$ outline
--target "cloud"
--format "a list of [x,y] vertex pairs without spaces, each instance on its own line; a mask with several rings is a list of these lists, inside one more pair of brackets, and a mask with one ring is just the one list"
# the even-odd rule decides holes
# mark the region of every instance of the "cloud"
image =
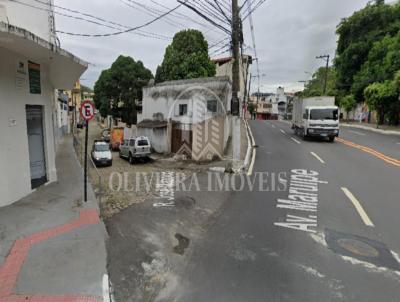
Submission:
[[[316,55],[329,54],[334,58],[337,38],[335,34],[336,27],[342,19],[365,6],[369,0],[269,0],[253,14],[257,47],[261,72],[267,75],[261,80],[262,90],[273,91],[279,86],[285,86],[287,90],[302,89],[302,84],[298,80],[307,80],[309,76],[304,71],[312,72],[324,62],[315,59]],[[76,37],[59,34],[62,47],[92,64],[83,76],[83,83],[93,86],[102,70],[110,67],[113,61],[121,54],[131,56],[136,60],[140,60],[154,73],[157,67],[161,63],[166,47],[171,42],[163,39],[148,38],[133,34],[126,34],[113,37],[100,38]],[[55,0],[55,4],[88,13],[126,26],[133,27],[144,23],[154,18],[144,7],[146,6],[165,11],[166,9],[156,4],[151,0],[137,0],[141,5],[134,9],[125,4],[134,4],[129,0]],[[185,28],[196,28],[202,30],[211,44],[219,41],[226,36],[222,31],[214,28],[189,10],[181,6],[173,16],[159,21],[144,29],[148,32],[171,37],[178,31]],[[116,30],[60,16],[56,16],[56,25],[58,30],[81,33],[108,33]],[[252,42],[247,20],[244,24],[245,44],[251,46]],[[176,0],[156,0],[162,5],[171,8],[177,5]],[[256,73],[255,64],[251,69],[252,74]],[[253,50],[249,48],[246,52],[252,54]],[[258,89],[254,84],[253,90]]]

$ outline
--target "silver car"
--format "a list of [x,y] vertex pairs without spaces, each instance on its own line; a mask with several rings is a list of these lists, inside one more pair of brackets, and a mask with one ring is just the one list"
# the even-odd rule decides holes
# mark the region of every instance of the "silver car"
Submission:
[[129,139],[125,139],[120,146],[119,156],[122,158],[128,159],[130,164],[133,164],[135,160],[136,159],[140,158],[144,159],[148,159],[151,154],[151,146],[150,142],[148,138],[143,136],[138,137]]

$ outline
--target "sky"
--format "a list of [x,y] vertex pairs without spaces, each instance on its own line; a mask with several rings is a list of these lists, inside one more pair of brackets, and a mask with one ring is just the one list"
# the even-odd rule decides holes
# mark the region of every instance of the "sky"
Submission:
[[[335,31],[342,18],[350,16],[353,12],[362,8],[367,4],[368,0],[268,0],[253,13],[254,28],[260,73],[260,92],[273,92],[282,85],[288,93],[303,89],[301,81],[311,79],[311,73],[324,64],[323,60],[317,60],[316,56],[328,54],[334,59],[337,38]],[[157,67],[162,61],[165,51],[175,33],[186,28],[193,28],[201,30],[211,46],[229,36],[226,33],[209,24],[187,8],[181,6],[167,18],[163,18],[143,29],[146,33],[128,33],[116,36],[95,38],[74,36],[58,33],[62,48],[90,63],[89,68],[82,77],[81,82],[89,87],[93,87],[102,70],[109,68],[115,59],[120,55],[130,56],[143,62],[154,74]],[[55,0],[55,5],[89,14],[131,28],[145,23],[155,18],[146,8],[155,9],[165,12],[167,7],[172,8],[179,4],[175,0]],[[118,30],[56,14],[56,29],[60,31],[91,34],[108,33]],[[249,20],[245,19],[244,24],[245,53],[254,56],[254,50],[251,36]],[[222,43],[210,50],[211,58],[229,56],[229,52],[223,53],[217,50],[226,43]],[[57,12],[70,15],[79,16],[73,13],[57,8]],[[250,70],[253,75],[257,74],[256,61]],[[256,91],[258,87],[257,80],[253,80],[252,91]],[[226,3],[231,1],[221,0]]]

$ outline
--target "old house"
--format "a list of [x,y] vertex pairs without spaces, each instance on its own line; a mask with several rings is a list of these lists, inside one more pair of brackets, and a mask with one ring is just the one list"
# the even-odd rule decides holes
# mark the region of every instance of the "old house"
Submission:
[[231,106],[230,102],[231,96],[231,82],[228,77],[213,77],[188,80],[171,81],[143,88],[143,112],[138,117],[138,135],[144,135],[149,137],[156,152],[185,154],[196,160],[206,160],[215,157],[222,157],[231,136]]

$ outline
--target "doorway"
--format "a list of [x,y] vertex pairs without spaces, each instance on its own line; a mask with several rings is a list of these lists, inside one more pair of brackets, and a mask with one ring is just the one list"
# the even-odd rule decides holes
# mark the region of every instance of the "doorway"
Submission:
[[46,163],[45,159],[44,138],[43,115],[43,106],[39,105],[26,105],[27,133],[28,138],[29,156],[30,166],[31,184],[32,190],[42,185],[47,182]]

